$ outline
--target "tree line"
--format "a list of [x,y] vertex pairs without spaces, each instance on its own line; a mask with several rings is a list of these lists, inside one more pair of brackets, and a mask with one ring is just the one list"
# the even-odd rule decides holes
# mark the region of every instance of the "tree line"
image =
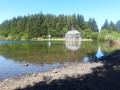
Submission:
[[43,38],[47,38],[49,34],[54,38],[62,38],[66,35],[64,34],[73,28],[72,27],[73,25],[75,30],[76,28],[82,34],[83,38],[88,39],[101,40],[105,40],[105,35],[103,39],[103,36],[101,35],[103,31],[104,32],[106,33],[106,34],[115,32],[118,33],[119,33],[120,29],[120,21],[119,21],[115,24],[111,21],[109,24],[107,18],[106,20],[102,27],[101,32],[99,35],[99,31],[97,23],[94,18],[89,18],[89,20],[87,21],[85,21],[84,16],[79,14],[67,15],[61,14],[57,16],[52,14],[44,14],[41,12],[42,13],[31,15],[21,17],[23,16],[21,16],[15,17],[10,20],[7,20],[0,24],[0,39],[3,40],[28,40],[34,38],[39,38],[39,37]]
[[17,18],[14,17],[13,19],[4,21],[0,26],[0,36],[1,40],[2,38],[8,40],[20,40],[36,38],[40,37],[45,38],[47,38],[48,34],[52,34],[50,35],[54,38],[60,38],[64,37],[66,32],[70,30],[73,25],[75,30],[76,29],[81,32],[84,38],[90,38],[90,34],[93,32],[98,32],[98,27],[96,22],[94,18],[90,18],[89,21],[85,21],[83,16],[78,14],[76,15],[77,14],[70,15],[66,15],[62,14],[57,16],[52,14],[46,14],[40,13],[38,14],[31,15],[20,17],[22,16],[18,16]]
[[101,26],[101,30],[100,33],[92,33],[91,38],[94,40],[102,41],[106,41],[111,43],[115,41],[120,41],[120,20],[119,20],[115,23],[112,21],[108,22],[108,20],[106,19],[102,27]]

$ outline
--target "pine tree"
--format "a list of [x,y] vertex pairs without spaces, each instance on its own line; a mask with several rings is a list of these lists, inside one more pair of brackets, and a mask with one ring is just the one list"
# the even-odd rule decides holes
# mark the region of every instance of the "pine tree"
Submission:
[[98,32],[98,27],[96,22],[94,18],[92,19],[91,17],[88,22],[89,24],[89,28],[94,32]]
[[103,25],[101,29],[102,29],[102,30],[107,28],[109,24],[107,19],[106,19],[104,24]]
[[118,20],[116,24],[118,32],[119,30],[120,32],[120,20]]
[[85,23],[84,18],[82,15],[77,15],[77,29],[82,29],[83,31],[84,27],[83,28],[84,25],[84,21]]
[[39,13],[39,14],[30,15],[22,17],[18,16],[17,18],[14,17],[13,19],[4,21],[0,26],[0,35],[6,37],[4,38],[9,38],[10,36],[10,40],[27,39],[35,38],[40,37],[45,37],[49,34],[50,34],[54,37],[64,37],[65,33],[71,29],[73,27],[86,35],[88,36],[85,38],[90,38],[90,34],[88,34],[88,32],[92,33],[93,32],[97,32],[98,30],[97,24],[95,20],[95,19],[90,18],[88,22],[85,22],[83,16],[78,14],[76,17],[76,14],[71,15],[67,15],[65,16],[64,14],[56,16],[51,14],[48,14],[44,15],[43,13]]

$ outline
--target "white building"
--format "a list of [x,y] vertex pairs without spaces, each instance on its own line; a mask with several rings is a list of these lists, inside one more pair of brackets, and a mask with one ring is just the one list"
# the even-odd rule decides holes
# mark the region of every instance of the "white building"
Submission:
[[82,40],[83,38],[81,34],[81,33],[76,30],[70,30],[72,31],[68,31],[65,35],[66,40]]

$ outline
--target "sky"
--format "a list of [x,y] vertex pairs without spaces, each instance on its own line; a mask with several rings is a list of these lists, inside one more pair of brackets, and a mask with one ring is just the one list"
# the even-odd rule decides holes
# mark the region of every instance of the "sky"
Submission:
[[47,14],[50,13],[55,15],[64,14],[66,15],[79,14],[84,16],[85,21],[88,21],[90,17],[95,19],[99,28],[99,30],[104,23],[107,18],[109,22],[112,21],[115,23],[119,20],[120,20],[120,0],[0,0],[0,25],[4,20],[8,20],[14,18],[12,17],[23,16],[27,16],[32,14],[36,14],[42,12],[43,14]]

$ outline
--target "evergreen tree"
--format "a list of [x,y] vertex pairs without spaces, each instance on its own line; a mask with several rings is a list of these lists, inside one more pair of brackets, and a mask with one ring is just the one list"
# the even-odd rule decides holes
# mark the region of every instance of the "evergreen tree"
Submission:
[[89,28],[94,32],[98,32],[98,27],[96,22],[94,18],[92,19],[91,17],[88,22],[89,24]]
[[113,22],[112,20],[106,29],[108,30],[117,31],[117,27]]
[[102,29],[102,30],[107,28],[109,24],[107,19],[106,19],[104,24],[103,25],[101,29]]
[[18,16],[17,18],[14,17],[13,19],[4,21],[0,26],[0,36],[6,37],[4,38],[7,40],[17,40],[30,39],[40,37],[47,37],[48,34],[50,34],[54,37],[64,37],[65,33],[71,29],[73,27],[78,30],[82,33],[84,34],[85,38],[90,38],[90,36],[92,32],[96,32],[98,31],[97,24],[95,20],[96,19],[89,18],[91,19],[87,22],[84,21],[84,17],[83,16],[78,14],[76,17],[76,14],[71,15],[67,15],[65,16],[64,14],[56,16],[51,14],[48,14],[44,15],[43,13],[39,13],[39,14],[30,15],[21,17],[22,16]]
[[83,28],[85,22],[84,20],[84,17],[83,16],[78,14],[77,17],[77,29],[82,29],[83,31],[84,27]]
[[118,20],[116,24],[117,28],[117,29],[120,33],[120,20]]
[[114,24],[112,20],[109,25],[112,26],[114,26]]

